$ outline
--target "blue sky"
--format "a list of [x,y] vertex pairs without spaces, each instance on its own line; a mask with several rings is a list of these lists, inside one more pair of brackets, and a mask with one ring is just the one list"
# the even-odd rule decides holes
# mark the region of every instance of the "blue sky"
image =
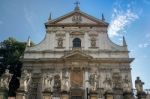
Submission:
[[[122,40],[122,36],[124,35],[126,39],[128,46],[129,51],[130,49],[130,57],[134,57],[135,59],[133,63],[131,65],[132,68],[133,82],[137,76],[140,76],[141,78],[145,83],[144,87],[146,88],[150,88],[150,83],[149,85],[150,79],[149,77],[150,73],[150,12],[149,14],[150,8],[150,0],[80,0],[80,9],[85,12],[97,18],[101,18],[101,14],[104,13],[106,20],[110,25],[108,31],[110,37],[112,41],[118,44],[121,44]],[[74,4],[75,0],[0,0],[0,41],[2,41],[8,38],[9,37],[13,37],[20,41],[27,41],[28,36],[30,36],[33,42],[38,43],[44,38],[46,32],[45,31],[44,23],[47,22],[50,13],[52,13],[52,17],[53,19],[63,15],[73,10],[75,5]]]

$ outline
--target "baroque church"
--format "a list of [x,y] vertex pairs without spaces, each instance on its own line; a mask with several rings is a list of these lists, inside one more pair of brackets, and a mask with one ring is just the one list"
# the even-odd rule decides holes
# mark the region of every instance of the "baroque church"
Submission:
[[[22,75],[20,81],[20,88],[18,89],[16,99],[134,99],[133,97],[132,88],[133,90],[131,71],[131,62],[135,59],[129,57],[129,52],[124,36],[123,39],[122,45],[118,45],[112,42],[109,37],[107,32],[109,24],[105,20],[104,15],[100,20],[88,14],[81,11],[77,2],[73,11],[58,18],[54,19],[49,18],[49,19],[45,24],[46,31],[45,38],[38,44],[34,46],[30,46],[30,38],[29,40],[22,59],[23,65]],[[142,88],[143,87],[138,85],[143,83],[138,77],[137,84],[138,91],[143,93]],[[145,98],[137,98],[140,99],[147,99]]]
[[[60,99],[87,99],[92,97],[92,99],[103,98],[105,92],[114,92],[113,89],[118,88],[116,91],[116,98],[124,91],[130,91],[132,87],[131,68],[130,64],[133,60],[133,58],[129,58],[129,53],[125,39],[123,37],[123,42],[122,46],[116,44],[112,42],[108,36],[107,30],[109,25],[105,20],[104,17],[102,19],[98,19],[81,11],[78,4],[73,11],[65,15],[53,20],[49,18],[48,22],[45,23],[46,30],[46,34],[44,40],[40,43],[32,47],[31,48],[29,43],[24,54],[23,60],[23,64],[24,74],[26,78],[31,76],[30,81],[26,82],[27,86],[22,85],[20,88],[24,87],[24,91],[28,91],[27,99],[49,99],[53,98]],[[120,90],[121,88],[125,89],[121,92]]]

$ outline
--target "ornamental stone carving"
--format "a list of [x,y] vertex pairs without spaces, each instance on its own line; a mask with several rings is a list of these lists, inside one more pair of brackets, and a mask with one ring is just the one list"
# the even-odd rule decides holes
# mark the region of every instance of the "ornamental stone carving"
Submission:
[[12,74],[10,74],[8,69],[6,69],[4,74],[0,77],[0,88],[3,88],[8,89],[9,87],[8,88],[9,84],[9,83],[12,77]]
[[130,79],[129,81],[128,75],[125,75],[125,78],[123,80],[123,88],[124,92],[131,92]]
[[141,81],[139,77],[137,77],[137,79],[135,81],[135,87],[137,91],[137,93],[142,93],[143,92],[143,88],[144,82]]
[[62,76],[61,85],[61,90],[63,91],[67,91],[68,92],[70,88],[69,87],[69,76],[67,71],[64,76],[63,78]]
[[58,40],[58,47],[63,47],[63,40],[64,39],[60,38]]
[[50,91],[51,93],[52,89],[52,85],[53,77],[49,74],[44,74],[43,77],[43,90],[46,91]]
[[96,72],[95,73],[90,75],[89,80],[89,81],[91,88],[90,88],[92,92],[93,90],[95,92],[97,90],[98,86],[98,81],[99,77]]
[[24,70],[21,76],[20,81],[20,86],[19,90],[26,91],[28,90],[28,87],[30,83],[31,79],[31,73],[30,73],[26,70]]
[[122,88],[122,78],[119,72],[114,72],[112,77],[113,83],[114,88]]
[[107,74],[106,77],[103,83],[104,83],[106,90],[107,91],[112,91],[112,80],[111,79]]

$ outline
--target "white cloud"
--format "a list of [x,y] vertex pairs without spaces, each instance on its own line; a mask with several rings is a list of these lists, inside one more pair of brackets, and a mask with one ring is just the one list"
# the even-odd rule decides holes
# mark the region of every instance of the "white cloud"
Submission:
[[150,33],[147,33],[145,36],[145,42],[138,45],[139,48],[146,48],[150,46]]
[[110,37],[118,36],[122,33],[127,31],[124,29],[134,21],[137,19],[138,19],[138,15],[133,12],[129,9],[128,9],[125,11],[121,11],[115,8],[114,9],[114,13],[113,11],[112,19],[110,23],[110,25],[108,29],[108,33]]
[[146,42],[142,44],[139,44],[138,47],[140,48],[147,48],[150,44],[150,42]]

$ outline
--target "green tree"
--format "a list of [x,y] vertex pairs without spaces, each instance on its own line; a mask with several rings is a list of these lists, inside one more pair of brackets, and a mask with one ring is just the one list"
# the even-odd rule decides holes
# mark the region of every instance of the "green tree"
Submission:
[[[13,73],[14,73],[14,70],[20,70],[18,69],[22,67],[21,66],[17,66],[18,63],[21,64],[20,59],[20,58],[23,54],[26,46],[26,43],[24,42],[20,42],[15,39],[10,37],[10,38],[7,39],[0,43],[0,57],[3,57],[1,64],[2,64],[4,68],[5,65],[5,68],[8,68],[9,65],[10,72]],[[2,73],[4,72],[2,71],[1,71]]]

